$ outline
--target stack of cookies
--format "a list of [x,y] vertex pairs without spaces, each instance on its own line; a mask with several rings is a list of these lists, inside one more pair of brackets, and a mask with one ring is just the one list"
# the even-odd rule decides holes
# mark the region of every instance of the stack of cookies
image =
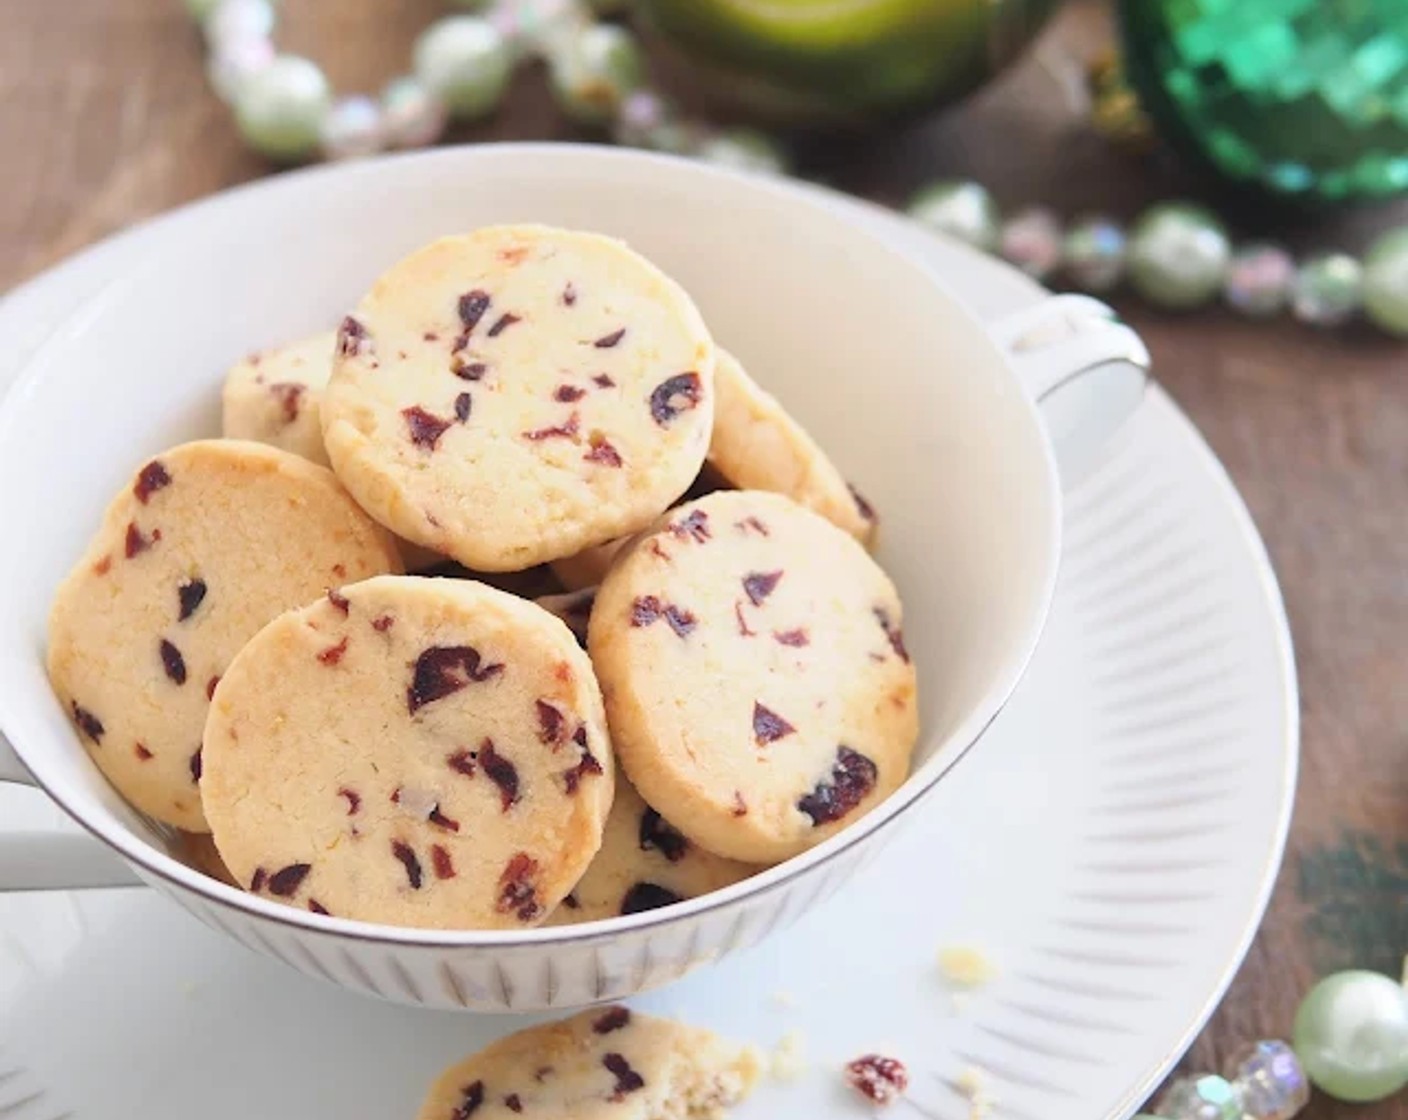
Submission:
[[[579,922],[650,909],[721,888],[807,849],[857,820],[905,780],[917,731],[916,688],[895,587],[869,555],[877,518],[805,431],[714,342],[688,294],[621,242],[590,233],[516,225],[445,238],[407,257],[382,276],[335,332],[251,356],[226,376],[223,438],[183,444],[146,461],[113,501],[90,548],[58,590],[50,621],[49,677],[91,757],[134,809],[214,842],[199,863],[259,895],[317,913],[402,926],[481,929]],[[550,570],[557,589],[534,600],[503,591],[504,573]]]

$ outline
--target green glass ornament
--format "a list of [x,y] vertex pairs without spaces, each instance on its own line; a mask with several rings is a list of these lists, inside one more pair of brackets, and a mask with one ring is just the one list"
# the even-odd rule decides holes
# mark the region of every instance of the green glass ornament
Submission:
[[755,0],[640,0],[639,6],[650,21],[695,67],[698,85],[716,99],[754,117],[806,123],[855,123],[953,101],[995,75],[1031,41],[1055,5],[1055,0],[793,0],[763,3]]
[[965,181],[940,181],[923,188],[913,199],[907,208],[908,215],[928,228],[955,238],[986,252],[995,252],[1000,236],[1000,214],[991,194],[980,183]]
[[642,84],[644,66],[633,35],[624,28],[604,23],[587,27],[571,38],[549,56],[550,83],[559,106],[566,115],[582,124],[599,125],[612,121],[624,99]]
[[1363,264],[1363,303],[1366,314],[1381,329],[1400,336],[1408,336],[1408,228],[1400,228],[1384,235],[1370,247]]
[[1127,76],[1164,137],[1201,159],[1230,181],[1285,195],[1332,201],[1393,196],[1408,189],[1408,4],[1396,0],[1123,0],[1119,3]]
[[1381,1100],[1408,1085],[1408,992],[1397,982],[1382,974],[1352,969],[1325,978],[1313,987],[1301,1004],[1294,1021],[1293,1047],[1312,1083],[1330,1095],[1345,1101],[1366,1102]]

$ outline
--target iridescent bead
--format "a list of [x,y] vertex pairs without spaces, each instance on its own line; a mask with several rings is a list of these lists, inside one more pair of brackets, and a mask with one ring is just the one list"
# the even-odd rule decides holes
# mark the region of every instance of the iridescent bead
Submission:
[[430,145],[443,134],[448,115],[447,106],[418,79],[412,76],[403,76],[388,83],[381,95],[381,107],[387,146],[399,148],[411,148]]
[[685,152],[690,146],[691,136],[690,129],[680,119],[677,108],[672,101],[650,90],[642,89],[629,95],[622,103],[613,130],[613,138],[621,145],[677,153]]
[[243,82],[235,103],[235,115],[242,135],[257,150],[273,159],[291,161],[306,158],[316,150],[323,118],[331,101],[328,82],[320,69],[306,58],[290,55],[282,55]]
[[1166,1120],[1242,1120],[1242,1111],[1232,1085],[1222,1077],[1206,1074],[1177,1078],[1161,1095],[1156,1106],[1156,1114]]
[[218,96],[229,105],[235,103],[245,82],[254,74],[263,70],[274,60],[276,52],[271,41],[267,39],[248,39],[224,45],[212,51],[207,64],[207,75]]
[[214,49],[248,39],[268,39],[273,35],[276,21],[276,13],[270,0],[220,0],[202,24],[208,44]]
[[1408,336],[1408,228],[1399,228],[1383,235],[1371,246],[1364,260],[1363,303],[1368,317],[1383,330],[1401,336]]
[[1361,306],[1363,290],[1363,271],[1358,261],[1344,253],[1330,253],[1310,258],[1302,263],[1298,271],[1293,292],[1293,307],[1296,317],[1303,322],[1320,327],[1335,327],[1347,322]]
[[999,233],[999,213],[990,193],[979,183],[962,181],[943,181],[926,186],[913,198],[907,209],[909,216],[931,229],[955,238],[989,253],[997,248]]
[[324,156],[330,160],[342,160],[368,156],[380,151],[385,139],[384,122],[379,103],[371,97],[356,95],[337,100],[329,109],[322,122],[320,142]]
[[549,55],[549,78],[554,95],[564,114],[581,123],[599,125],[609,122],[615,115],[624,99],[641,85],[644,65],[634,35],[622,28],[607,23],[587,27]]
[[1310,1090],[1309,1083],[1299,1061],[1289,1045],[1277,1040],[1264,1040],[1249,1044],[1234,1053],[1227,1064],[1227,1074],[1237,1092],[1246,1120],[1290,1120],[1309,1102]]
[[1080,219],[1068,229],[1063,246],[1063,265],[1066,275],[1084,291],[1099,293],[1111,290],[1119,284],[1125,273],[1127,245],[1126,237],[1121,227],[1108,218],[1093,216]]
[[1408,1081],[1408,992],[1396,981],[1373,971],[1351,970],[1328,976],[1313,987],[1298,1009],[1294,1023],[1293,1046],[1311,1080],[1322,1090],[1338,1099],[1355,1102],[1377,1101],[1401,1090]]
[[698,158],[720,166],[767,175],[785,174],[787,167],[786,158],[777,143],[764,133],[744,128],[733,128],[711,134],[700,141],[694,153]]
[[1258,318],[1273,316],[1286,307],[1296,278],[1295,262],[1288,252],[1278,246],[1262,243],[1251,243],[1235,252],[1228,265],[1224,283],[1224,297],[1229,305],[1243,314]]
[[1060,262],[1062,250],[1062,234],[1058,220],[1050,210],[1034,207],[1022,211],[1002,223],[1000,238],[1001,256],[1035,279],[1041,280],[1053,273]]
[[1230,255],[1230,247],[1226,233],[1214,215],[1204,208],[1184,203],[1166,203],[1152,207],[1141,216],[1130,236],[1128,250],[1129,278],[1136,290],[1150,302],[1169,309],[1189,309],[1205,304],[1219,292]]
[[504,39],[490,22],[475,16],[461,15],[447,17],[435,23],[420,36],[415,45],[414,73],[430,91],[444,102],[454,117],[468,119],[484,116],[497,106],[506,88],[511,72],[510,53]]

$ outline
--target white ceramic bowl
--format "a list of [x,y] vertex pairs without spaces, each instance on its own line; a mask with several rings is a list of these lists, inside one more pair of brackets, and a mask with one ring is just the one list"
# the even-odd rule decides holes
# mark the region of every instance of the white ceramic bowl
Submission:
[[[529,145],[449,150],[283,177],[208,201],[180,219],[185,233],[93,299],[47,341],[0,409],[0,517],[9,545],[0,555],[0,723],[15,755],[0,748],[0,776],[33,779],[143,879],[210,925],[305,972],[361,992],[425,1006],[495,1010],[577,1006],[655,987],[785,926],[876,855],[896,826],[991,721],[1016,685],[1036,645],[1053,591],[1059,552],[1059,492],[1055,464],[1032,397],[1088,368],[1135,370],[1125,383],[1142,383],[1143,347],[1092,300],[1055,299],[992,333],[951,299],[919,265],[785,183],[741,176],[672,159],[601,149]],[[216,433],[222,370],[250,349],[329,327],[397,257],[442,234],[500,221],[539,221],[622,236],[677,278],[695,297],[714,333],[813,430],[884,517],[881,557],[905,598],[907,640],[918,668],[923,729],[913,775],[891,799],[824,845],[733,887],[665,909],[583,926],[508,932],[410,930],[313,915],[229,888],[186,867],[168,851],[167,834],[127,807],[90,762],[46,683],[43,655],[47,612],[54,588],[82,550],[115,486],[148,456],[182,440]],[[14,887],[104,881],[82,850],[37,844],[5,861]]]

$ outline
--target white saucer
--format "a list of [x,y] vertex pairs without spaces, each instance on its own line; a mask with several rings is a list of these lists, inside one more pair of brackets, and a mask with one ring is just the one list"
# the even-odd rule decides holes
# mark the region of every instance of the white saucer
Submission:
[[[1065,565],[1050,626],[1024,685],[984,741],[939,788],[924,812],[846,891],[764,945],[637,1002],[769,1046],[791,1029],[803,1033],[812,1069],[796,1083],[767,1085],[737,1116],[824,1119],[865,1115],[838,1080],[839,1064],[870,1049],[903,1058],[912,1072],[907,1111],[946,1120],[970,1115],[959,1086],[965,1070],[977,1066],[997,1116],[1023,1120],[1118,1120],[1131,1114],[1191,1042],[1231,980],[1262,915],[1286,837],[1297,765],[1297,702],[1289,634],[1273,573],[1244,507],[1212,453],[1169,399],[1155,388],[1107,464],[1067,493]],[[434,1013],[372,1002],[318,983],[242,951],[144,890],[0,897],[0,1116],[5,1120],[407,1117],[440,1067],[528,1020]],[[14,293],[0,307],[2,387],[47,332],[152,244],[203,218],[197,207],[93,250]],[[984,315],[1030,303],[1038,290],[1007,267],[932,238],[872,207],[834,201],[933,264]],[[975,945],[999,968],[998,978],[956,1009],[935,965],[939,947]],[[36,792],[0,788],[0,828],[72,827]]]

